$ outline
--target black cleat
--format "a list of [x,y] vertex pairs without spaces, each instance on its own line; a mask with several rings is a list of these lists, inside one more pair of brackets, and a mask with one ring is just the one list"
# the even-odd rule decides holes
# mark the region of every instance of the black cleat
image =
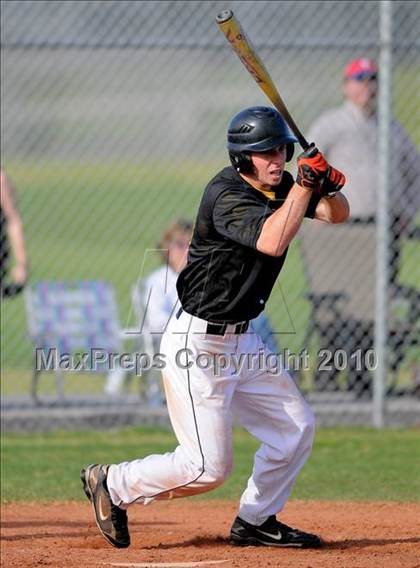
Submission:
[[80,475],[84,491],[86,495],[93,505],[96,523],[100,532],[109,543],[118,548],[127,548],[130,544],[130,538],[127,525],[127,515],[126,511],[113,504],[107,486],[106,481],[107,473],[109,466],[93,464],[88,466],[82,470]]
[[321,546],[321,539],[316,535],[304,532],[290,527],[278,521],[273,514],[261,526],[251,525],[237,516],[231,528],[230,539],[230,543],[238,546],[259,545],[282,547],[317,548]]

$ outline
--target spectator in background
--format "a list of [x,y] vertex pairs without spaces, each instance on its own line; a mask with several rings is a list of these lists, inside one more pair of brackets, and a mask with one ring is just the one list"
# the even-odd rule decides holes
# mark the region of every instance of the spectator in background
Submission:
[[[343,192],[350,204],[350,223],[374,223],[377,204],[378,180],[378,152],[379,148],[377,114],[377,79],[378,69],[374,60],[366,58],[358,58],[351,61],[345,66],[342,88],[345,101],[341,106],[326,111],[317,118],[308,132],[309,140],[316,140],[318,147],[329,162],[345,173],[347,182]],[[420,204],[420,156],[416,148],[400,124],[394,118],[391,123],[390,206],[391,247],[390,262],[390,280],[395,283],[398,272],[402,237],[406,234],[418,212]]]
[[[158,352],[163,332],[178,301],[176,285],[178,275],[186,264],[188,248],[192,235],[193,223],[186,219],[179,219],[169,225],[163,234],[157,246],[163,262],[162,266],[154,271],[145,278],[138,281],[134,288],[132,301],[138,323],[141,330],[142,349],[150,349],[154,354]],[[147,382],[146,397],[148,404],[155,407],[165,404],[165,398],[161,388],[161,371],[153,368],[145,373]],[[278,347],[273,330],[266,315],[263,313],[251,321],[251,329],[259,335],[270,351],[277,353]],[[117,368],[109,373],[105,388],[106,394],[115,395],[119,393],[125,376],[125,371]]]
[[[344,69],[342,84],[344,101],[340,106],[324,111],[314,122],[308,132],[308,140],[316,140],[318,147],[328,161],[345,173],[347,181],[343,191],[350,205],[350,215],[347,224],[375,224],[378,197],[379,149],[377,108],[378,68],[374,60],[367,58],[358,58],[350,61]],[[399,285],[400,255],[403,238],[416,234],[415,221],[420,207],[420,156],[418,150],[398,121],[392,118],[390,126],[390,182],[389,205],[390,238],[389,261],[389,278],[391,297],[395,296],[403,287]],[[373,346],[372,329],[350,327],[346,329],[338,329],[329,336],[321,337],[321,346],[333,351],[346,346],[352,353],[360,348],[367,349]],[[349,370],[349,389],[364,395],[371,392],[371,373],[363,367],[355,368],[355,360],[350,357]],[[338,372],[334,369],[325,373],[335,389]],[[326,389],[325,377],[317,370],[314,379]],[[398,354],[398,362],[403,356]],[[403,345],[398,344],[398,351]],[[409,294],[408,289],[403,294]]]
[[[22,219],[17,208],[15,191],[10,180],[4,171],[0,169],[1,181],[0,222],[0,283],[1,297],[7,297],[14,296],[22,290],[27,280],[28,274],[28,267]],[[9,264],[10,256],[12,256],[14,261],[14,265],[11,271],[11,282],[6,282],[9,270]]]
[[[132,304],[135,311],[135,321],[141,332],[140,339],[141,343],[140,350],[147,351],[150,356],[158,352],[162,334],[178,300],[176,288],[176,281],[179,273],[185,265],[189,243],[191,238],[193,225],[189,220],[179,219],[170,225],[163,234],[157,246],[164,264],[145,278],[138,281],[133,289]],[[164,404],[164,396],[161,389],[160,370],[152,368],[144,373],[146,384],[146,400],[149,406],[160,406]],[[105,392],[110,395],[117,395],[120,391],[126,372],[122,369],[117,368],[109,373],[105,387]]]

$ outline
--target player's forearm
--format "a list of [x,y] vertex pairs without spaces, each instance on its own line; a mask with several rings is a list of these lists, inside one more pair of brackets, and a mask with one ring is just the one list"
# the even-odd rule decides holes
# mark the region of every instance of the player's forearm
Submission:
[[300,227],[309,203],[312,193],[295,183],[290,191],[285,203],[266,220],[264,224],[256,246],[257,250],[265,254],[272,256],[281,256],[284,252],[298,231]]

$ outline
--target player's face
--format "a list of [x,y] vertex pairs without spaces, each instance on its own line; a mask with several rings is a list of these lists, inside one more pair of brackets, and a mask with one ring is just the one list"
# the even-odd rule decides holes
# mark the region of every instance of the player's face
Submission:
[[270,187],[278,185],[281,181],[284,169],[286,157],[286,145],[281,145],[266,152],[258,153],[253,153],[251,156],[254,167],[254,175],[257,181],[264,187]]

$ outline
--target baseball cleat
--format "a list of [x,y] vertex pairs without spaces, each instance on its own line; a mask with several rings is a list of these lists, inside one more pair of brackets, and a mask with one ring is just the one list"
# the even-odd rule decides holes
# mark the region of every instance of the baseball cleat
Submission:
[[112,545],[118,548],[127,548],[130,544],[130,538],[127,523],[127,515],[126,511],[113,504],[107,486],[106,481],[109,465],[102,465],[92,464],[81,470],[80,476],[83,484],[83,488],[86,495],[93,505],[95,518],[97,526],[104,538]]
[[231,528],[230,539],[230,543],[238,546],[261,545],[279,547],[316,548],[321,546],[321,539],[316,535],[304,532],[290,527],[278,521],[273,514],[261,526],[251,525],[237,516]]

